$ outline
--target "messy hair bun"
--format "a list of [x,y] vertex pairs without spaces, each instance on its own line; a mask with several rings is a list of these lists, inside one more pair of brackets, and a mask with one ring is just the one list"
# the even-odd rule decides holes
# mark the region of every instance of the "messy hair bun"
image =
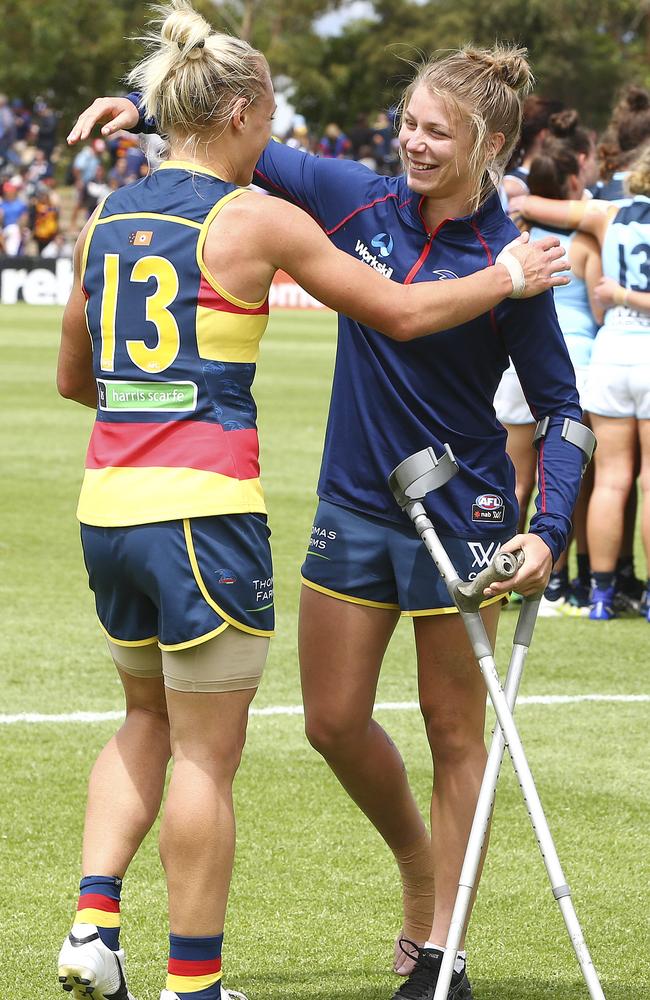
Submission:
[[534,80],[531,70],[526,58],[527,52],[526,48],[514,48],[497,43],[493,49],[477,49],[467,45],[462,50],[468,60],[480,67],[495,79],[500,81],[523,97],[531,90]]
[[191,5],[188,0],[172,0],[170,4],[156,8],[160,18],[154,22],[153,30],[142,38],[150,53],[128,74],[127,81],[142,92],[142,103],[146,114],[156,119],[161,132],[194,137],[226,126],[236,104],[242,100],[248,105],[264,92],[268,69],[264,56],[247,43],[235,37],[213,31],[210,25]]
[[579,124],[579,113],[574,109],[565,109],[550,116],[548,122],[549,131],[557,138],[566,138],[576,131]]
[[[169,12],[162,23],[160,34],[160,40],[161,46],[167,45],[172,47],[172,57],[177,64],[181,65],[188,59],[197,59],[203,56],[206,42],[212,31],[211,27],[208,22],[187,3],[179,0]],[[165,8],[160,8],[161,13],[165,13]]]
[[548,120],[549,138],[562,141],[575,154],[583,154],[588,157],[594,150],[594,140],[592,135],[580,122],[579,113],[574,109],[565,109],[551,115]]

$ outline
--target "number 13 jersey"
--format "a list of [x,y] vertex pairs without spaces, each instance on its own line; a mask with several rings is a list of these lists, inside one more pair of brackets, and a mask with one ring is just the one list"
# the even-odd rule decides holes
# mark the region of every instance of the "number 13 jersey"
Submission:
[[[650,292],[650,201],[647,197],[638,195],[630,201],[624,202],[607,228],[603,246],[603,269],[606,276],[611,277],[626,289],[644,292]],[[596,338],[590,364],[642,365],[650,363],[650,315],[624,306],[616,306],[606,311],[603,325]]]
[[98,410],[88,449],[77,515],[84,524],[118,526],[230,513],[266,512],[259,476],[259,451],[255,404],[251,393],[260,341],[268,321],[268,299],[247,303],[230,294],[210,275],[203,260],[203,248],[209,226],[223,206],[245,191],[192,164],[169,160],[142,181],[109,194],[90,227],[83,251],[82,281],[98,391]]

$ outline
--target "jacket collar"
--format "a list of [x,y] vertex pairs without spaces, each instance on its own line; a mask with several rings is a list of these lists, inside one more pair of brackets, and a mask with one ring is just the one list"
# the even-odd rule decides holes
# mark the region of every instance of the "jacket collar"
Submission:
[[[436,232],[443,228],[448,231],[460,232],[465,230],[467,226],[488,230],[493,228],[495,224],[503,222],[503,212],[496,189],[486,200],[477,211],[466,216],[446,220],[439,226]],[[397,187],[398,201],[398,210],[405,223],[425,236],[431,235],[426,226],[422,213],[422,203],[425,197],[414,192],[408,187],[405,175],[401,175],[398,179]]]

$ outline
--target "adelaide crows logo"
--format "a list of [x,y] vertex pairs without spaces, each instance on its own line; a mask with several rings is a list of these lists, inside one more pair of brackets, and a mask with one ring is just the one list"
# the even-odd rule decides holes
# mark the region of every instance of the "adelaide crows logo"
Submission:
[[459,276],[452,271],[447,269],[440,269],[432,271],[432,274],[439,280],[444,280],[457,279]]
[[391,254],[394,245],[392,235],[385,233],[378,233],[371,241],[371,245],[373,248],[379,250],[380,257],[387,257]]

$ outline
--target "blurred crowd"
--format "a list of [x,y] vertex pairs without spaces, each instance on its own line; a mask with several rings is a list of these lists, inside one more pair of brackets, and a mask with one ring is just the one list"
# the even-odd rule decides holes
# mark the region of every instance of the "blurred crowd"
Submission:
[[[0,93],[0,253],[9,256],[27,255],[48,257],[71,256],[77,234],[98,203],[112,190],[134,182],[148,172],[149,165],[139,137],[123,131],[107,141],[96,139],[84,146],[69,160],[67,147],[59,138],[59,114],[41,97],[30,106],[17,99],[11,101]],[[64,204],[60,188],[73,189],[72,199],[67,198],[67,212],[63,212]]]
[[[76,236],[95,207],[110,191],[136,181],[148,173],[150,159],[146,151],[146,141],[127,132],[121,132],[109,140],[95,139],[82,147],[72,157],[61,137],[60,115],[41,97],[31,105],[0,95],[0,253],[9,256],[25,255],[50,257],[71,256]],[[381,112],[375,115],[361,115],[345,133],[337,123],[328,124],[322,134],[311,131],[299,115],[285,142],[309,154],[358,160],[377,173],[390,174],[399,172],[399,161],[392,114]],[[61,192],[73,188],[73,198]]]

